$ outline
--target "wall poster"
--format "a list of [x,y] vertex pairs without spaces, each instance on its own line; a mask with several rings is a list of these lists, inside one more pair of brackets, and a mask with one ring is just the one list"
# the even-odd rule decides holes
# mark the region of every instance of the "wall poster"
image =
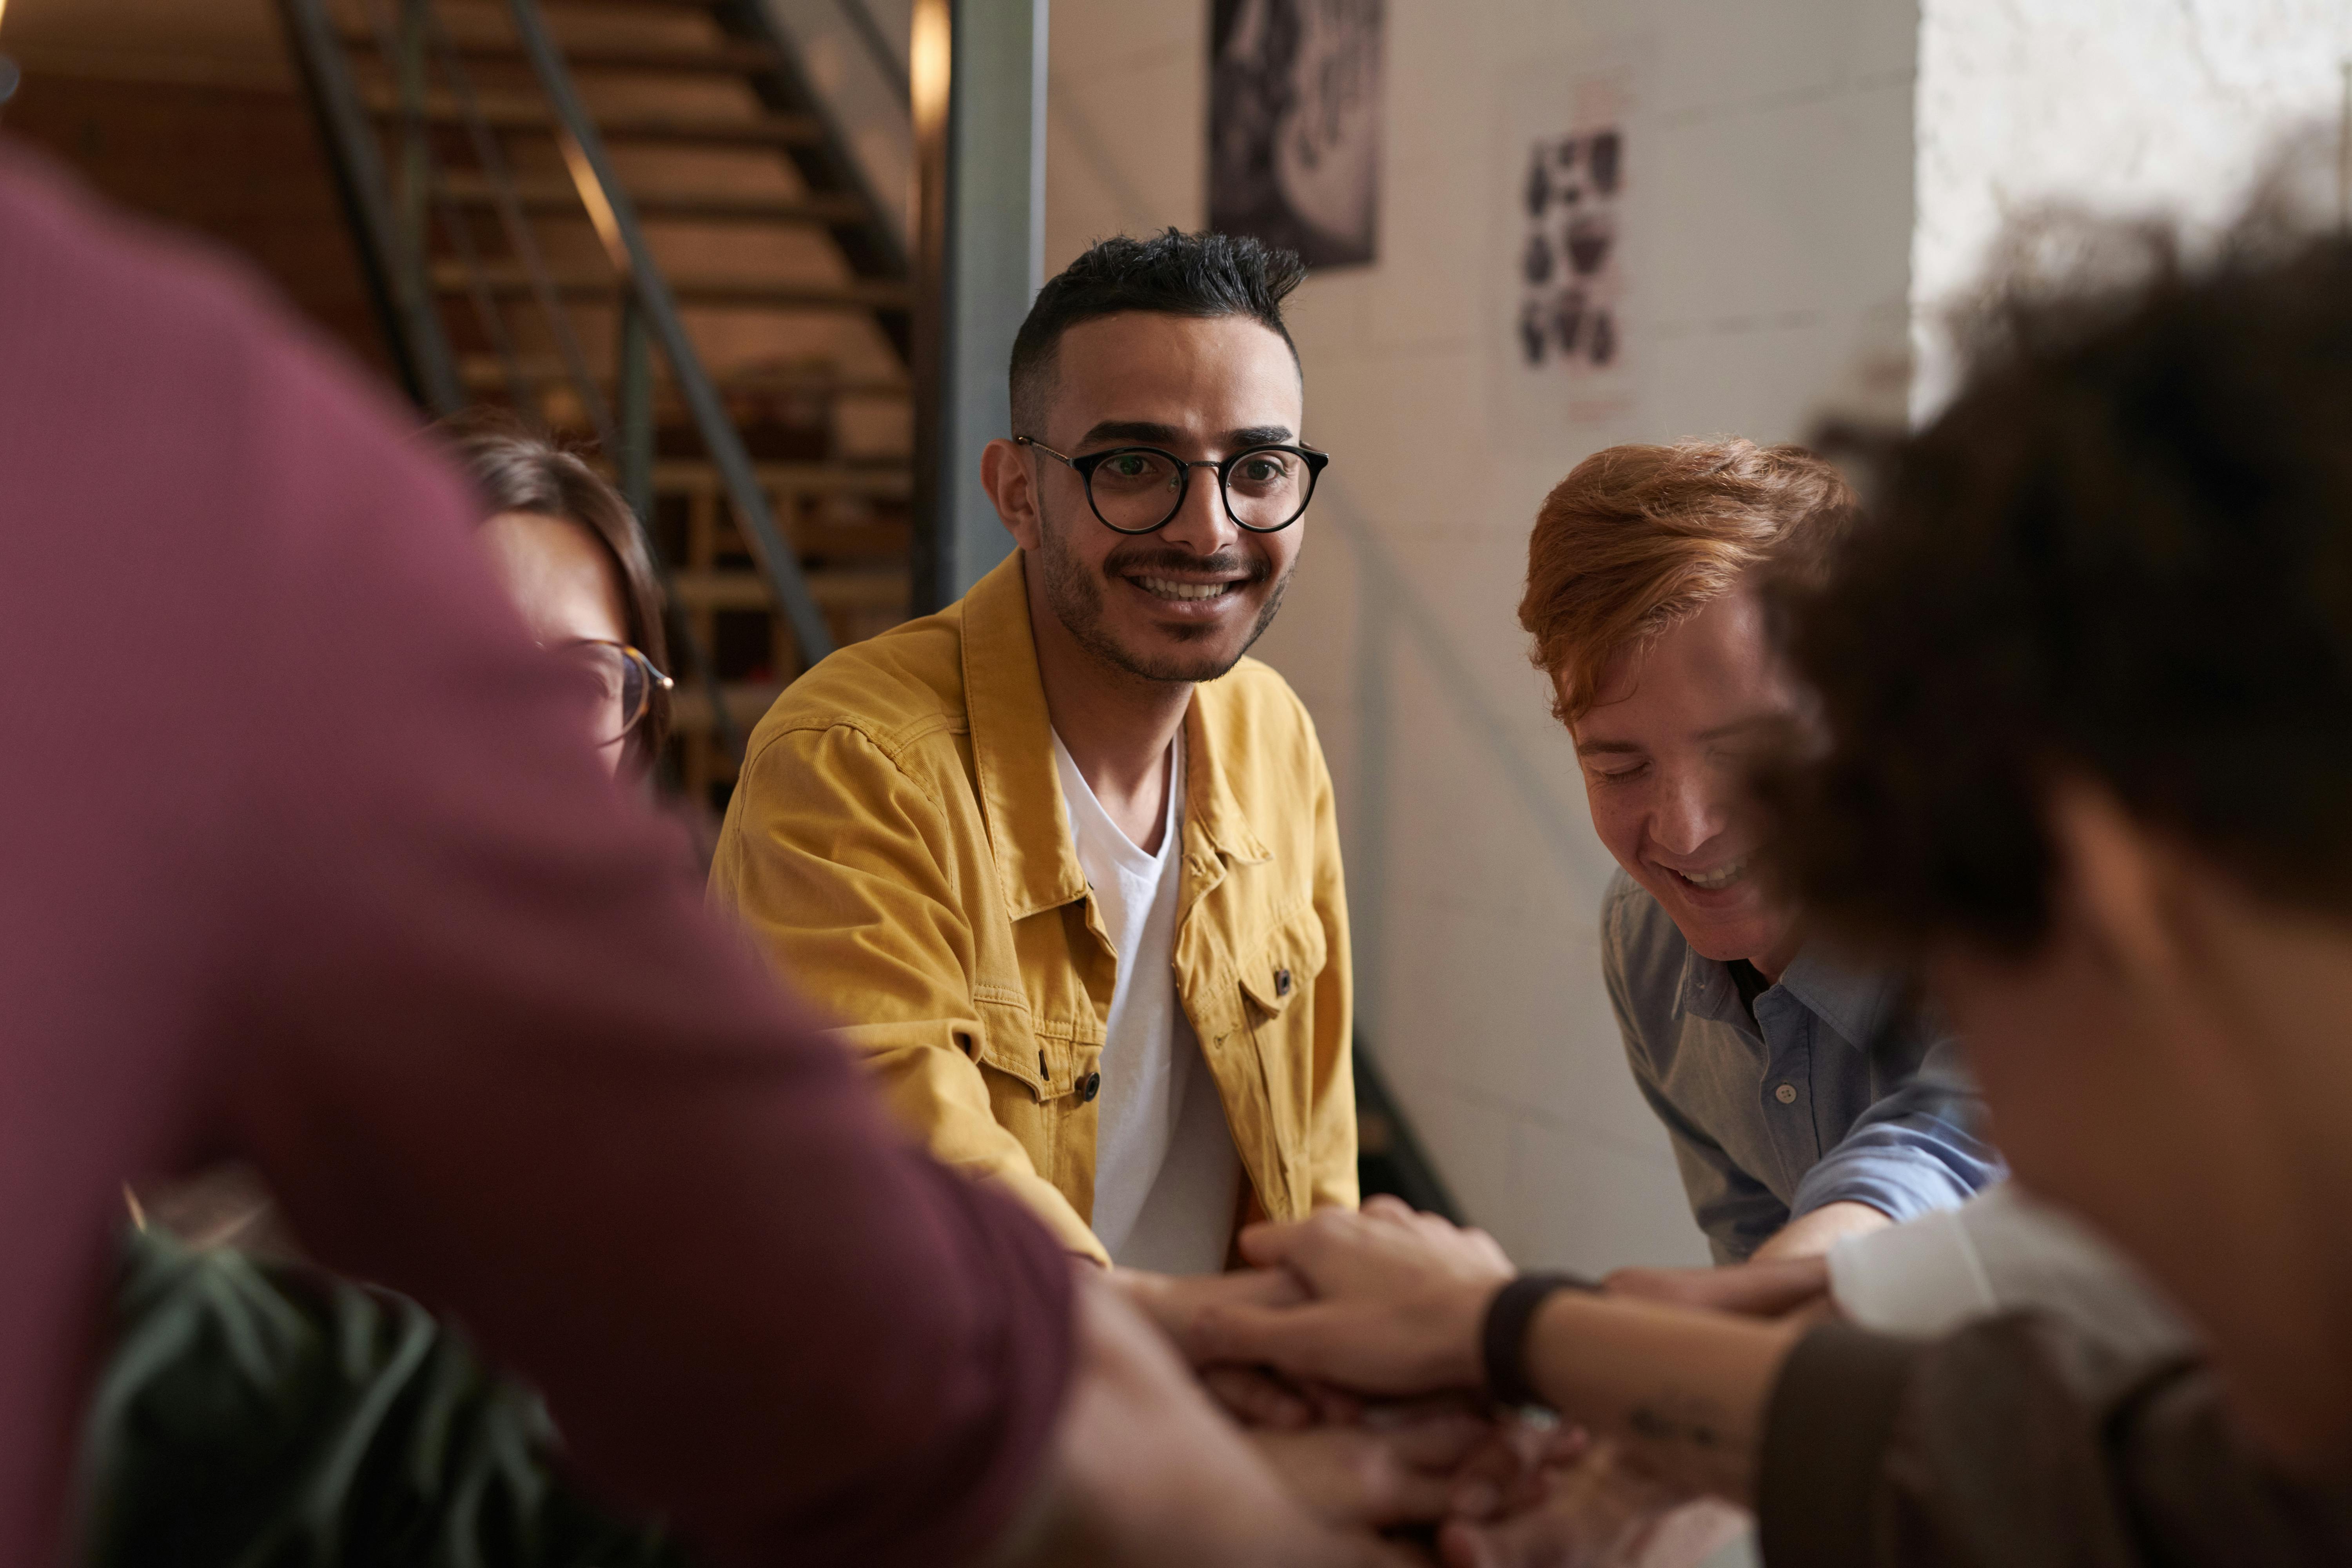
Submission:
[[1643,142],[1636,113],[1634,48],[1621,46],[1591,51],[1521,74],[1500,93],[1493,165],[1494,242],[1488,259],[1488,356],[1499,427],[1549,448],[1566,427],[1619,423],[1632,415],[1645,348],[1638,295],[1637,203],[1643,185]]
[[1209,223],[1213,230],[1247,235],[1296,250],[1312,267],[1368,263],[1375,258],[1385,0],[1213,0],[1210,35]]

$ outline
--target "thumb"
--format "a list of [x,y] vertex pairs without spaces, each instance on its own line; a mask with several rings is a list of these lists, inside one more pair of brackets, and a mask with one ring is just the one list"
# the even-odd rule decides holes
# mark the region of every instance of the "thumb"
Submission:
[[1307,1234],[1309,1221],[1264,1221],[1246,1226],[1239,1234],[1236,1245],[1243,1258],[1256,1268],[1284,1268]]

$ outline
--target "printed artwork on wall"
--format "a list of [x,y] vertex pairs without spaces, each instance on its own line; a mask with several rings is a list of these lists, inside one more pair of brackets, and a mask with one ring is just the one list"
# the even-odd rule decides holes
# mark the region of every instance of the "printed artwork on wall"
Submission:
[[1625,147],[1623,131],[1613,123],[1541,138],[1529,146],[1522,189],[1526,235],[1517,259],[1522,290],[1517,325],[1518,353],[1529,367],[1554,367],[1572,378],[1612,369],[1622,353],[1622,271],[1619,244]]
[[1213,0],[1210,37],[1209,222],[1214,230],[1248,235],[1296,250],[1313,267],[1368,263],[1375,257],[1385,0]]
[[1488,191],[1490,233],[1484,282],[1489,421],[1500,440],[1519,449],[1549,452],[1587,441],[1602,441],[1634,419],[1652,345],[1645,336],[1654,307],[1642,298],[1645,148],[1651,144],[1639,93],[1654,47],[1648,34],[1596,42],[1565,56],[1536,59],[1497,82]]

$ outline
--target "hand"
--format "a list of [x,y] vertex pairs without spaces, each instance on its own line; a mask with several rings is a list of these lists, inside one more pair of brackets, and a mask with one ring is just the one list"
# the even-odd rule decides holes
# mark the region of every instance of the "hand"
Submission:
[[1200,1369],[1201,1384],[1232,1418],[1247,1429],[1299,1430],[1316,1426],[1353,1425],[1362,1418],[1365,1405],[1359,1396],[1327,1385],[1296,1382],[1264,1367],[1220,1364]]
[[1477,1332],[1488,1300],[1514,1274],[1508,1259],[1489,1237],[1412,1210],[1392,1199],[1374,1198],[1361,1211],[1325,1210],[1304,1221],[1252,1226],[1241,1237],[1241,1252],[1254,1265],[1285,1268],[1310,1290],[1315,1300],[1289,1307],[1223,1300],[1203,1308],[1194,1323],[1194,1339],[1206,1359],[1269,1364],[1291,1375],[1380,1394],[1410,1394],[1482,1386]]
[[1210,1406],[1160,1333],[1089,1264],[1077,1267],[1073,1379],[1035,1493],[989,1561],[990,1568],[1066,1568],[1115,1563],[1129,1568],[1189,1568],[1207,1563],[1274,1568],[1402,1568],[1403,1560],[1379,1542],[1325,1523],[1292,1497],[1242,1435]]
[[1449,1511],[1463,1463],[1491,1440],[1495,1423],[1450,1400],[1433,1406],[1373,1406],[1358,1425],[1252,1434],[1252,1441],[1296,1498],[1328,1523],[1377,1529],[1436,1522]]
[[1294,1304],[1306,1300],[1307,1290],[1296,1277],[1276,1269],[1250,1269],[1213,1275],[1179,1276],[1115,1267],[1108,1275],[1112,1285],[1149,1316],[1197,1369],[1213,1359],[1201,1353],[1198,1327],[1202,1314],[1213,1306],[1237,1304],[1272,1307]]
[[1758,1261],[1711,1268],[1669,1269],[1625,1268],[1609,1275],[1602,1284],[1606,1293],[1761,1318],[1778,1318],[1822,1305],[1827,1299],[1830,1286],[1826,1259],[1818,1256],[1771,1261]]
[[1748,1527],[1747,1514],[1714,1501],[1691,1501],[1625,1464],[1616,1451],[1603,1445],[1578,1463],[1547,1472],[1547,1494],[1533,1507],[1493,1523],[1451,1521],[1440,1534],[1440,1552],[1446,1568],[1693,1568]]

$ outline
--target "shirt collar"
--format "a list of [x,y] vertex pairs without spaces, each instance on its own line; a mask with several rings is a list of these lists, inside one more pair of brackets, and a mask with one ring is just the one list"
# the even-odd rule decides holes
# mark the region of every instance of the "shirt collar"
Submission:
[[[1867,1048],[1895,1001],[1901,979],[1883,972],[1856,971],[1843,967],[1811,946],[1801,949],[1775,984],[1845,1040],[1858,1047]],[[1687,1014],[1746,1025],[1745,1016],[1738,1002],[1738,992],[1725,963],[1705,958],[1686,945],[1679,1005]]]

